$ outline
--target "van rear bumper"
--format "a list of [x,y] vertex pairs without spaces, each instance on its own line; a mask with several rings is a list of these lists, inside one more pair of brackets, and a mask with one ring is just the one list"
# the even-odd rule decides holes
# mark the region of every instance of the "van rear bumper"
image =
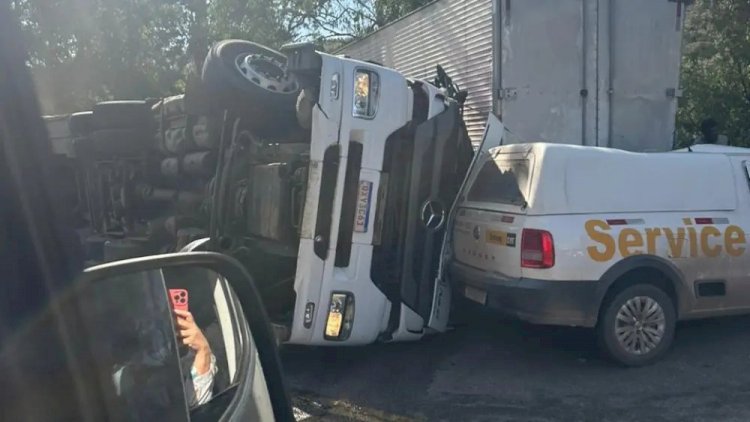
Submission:
[[535,324],[592,327],[596,324],[598,309],[597,281],[555,281],[520,278],[509,278],[496,274],[492,274],[454,261],[450,267],[452,285],[460,296],[466,297],[466,286],[486,292],[485,306],[519,319]]

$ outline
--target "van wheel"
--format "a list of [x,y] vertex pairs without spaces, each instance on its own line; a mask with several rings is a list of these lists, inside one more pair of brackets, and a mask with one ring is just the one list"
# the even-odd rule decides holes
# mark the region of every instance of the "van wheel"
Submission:
[[655,362],[667,352],[673,340],[676,321],[675,305],[668,295],[662,290],[655,286],[647,284],[638,284],[627,288],[620,292],[604,305],[597,327],[599,344],[605,353],[613,360],[626,366],[642,366]]

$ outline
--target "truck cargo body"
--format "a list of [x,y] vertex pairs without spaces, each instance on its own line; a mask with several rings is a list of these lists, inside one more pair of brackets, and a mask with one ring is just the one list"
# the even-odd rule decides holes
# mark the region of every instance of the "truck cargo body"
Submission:
[[479,142],[488,112],[493,112],[522,140],[612,147],[635,151],[664,151],[672,148],[679,83],[682,29],[685,12],[684,1],[649,0],[438,0],[342,49],[342,53],[357,59],[372,60],[397,69],[412,77],[423,78],[431,74],[437,64],[441,64],[460,86],[469,92],[465,119],[473,142]]

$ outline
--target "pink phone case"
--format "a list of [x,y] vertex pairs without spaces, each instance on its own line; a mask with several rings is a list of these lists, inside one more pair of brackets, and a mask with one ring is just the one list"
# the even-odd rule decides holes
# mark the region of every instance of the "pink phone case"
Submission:
[[173,308],[179,310],[188,311],[188,294],[187,290],[183,289],[170,289],[168,291]]

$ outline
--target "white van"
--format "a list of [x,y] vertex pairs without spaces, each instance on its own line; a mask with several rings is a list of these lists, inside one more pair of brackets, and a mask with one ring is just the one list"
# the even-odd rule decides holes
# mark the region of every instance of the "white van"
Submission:
[[471,300],[535,324],[596,327],[602,348],[619,363],[635,366],[650,363],[662,356],[672,341],[677,320],[750,312],[750,259],[748,255],[746,230],[750,230],[750,149],[705,145],[686,150],[663,153],[634,153],[618,150],[544,143],[502,145],[501,131],[489,130],[458,198],[447,252],[449,257],[448,273],[455,291]]

